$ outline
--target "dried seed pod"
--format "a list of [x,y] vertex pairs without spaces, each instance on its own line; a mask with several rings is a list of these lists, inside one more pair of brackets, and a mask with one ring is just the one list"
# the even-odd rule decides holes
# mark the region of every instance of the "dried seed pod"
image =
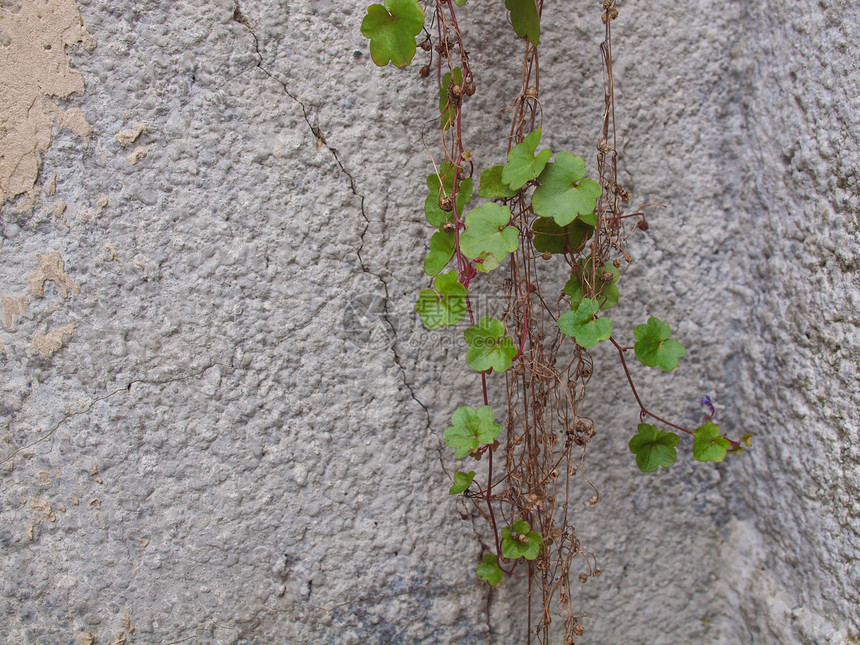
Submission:
[[466,81],[464,88],[465,93],[467,96],[471,96],[475,94],[476,88],[474,82],[470,79]]
[[449,212],[453,211],[453,197],[449,196],[443,198],[441,195],[438,203],[441,210],[445,212]]
[[431,45],[430,41],[425,41],[419,44],[419,48],[423,50],[424,51],[430,51],[431,49]]
[[584,584],[585,583],[587,582],[588,576],[584,572],[579,574],[579,581]]
[[450,233],[455,231],[455,227],[454,223],[449,221],[450,222],[445,222],[442,227],[442,230],[445,232]]
[[425,78],[429,76],[430,72],[430,68],[429,65],[424,65],[419,71],[419,75],[421,78]]
[[542,257],[543,260],[550,260],[552,257],[552,253],[548,251],[544,252],[543,252],[541,257]]

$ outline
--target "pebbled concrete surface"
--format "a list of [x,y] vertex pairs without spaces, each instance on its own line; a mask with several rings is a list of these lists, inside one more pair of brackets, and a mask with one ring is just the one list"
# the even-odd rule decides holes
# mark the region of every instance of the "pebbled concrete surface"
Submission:
[[[41,155],[34,188],[0,206],[0,359],[0,545],[0,631],[9,643],[522,643],[524,610],[516,582],[490,594],[473,578],[480,538],[448,497],[439,437],[453,408],[478,396],[452,331],[423,334],[412,312],[426,240],[420,195],[429,166],[419,136],[435,91],[414,72],[375,68],[359,30],[364,4],[308,1],[113,2],[78,0],[81,17],[97,48],[65,47],[71,69],[82,74],[84,92],[48,97],[58,105],[53,141]],[[773,1],[745,7],[700,0],[684,8],[661,1],[619,4],[615,43],[622,180],[638,202],[667,203],[630,247],[637,261],[622,284],[615,328],[628,329],[650,313],[670,322],[690,352],[674,376],[635,373],[645,400],[682,422],[696,422],[702,393],[714,397],[724,427],[755,432],[755,449],[716,467],[680,461],[670,472],[639,476],[625,446],[636,420],[635,405],[609,352],[594,351],[602,368],[589,397],[599,426],[586,471],[602,497],[594,508],[583,494],[577,530],[603,570],[573,602],[586,614],[584,643],[849,643],[857,639],[860,467],[857,234],[860,206],[857,85],[860,9],[848,2],[798,0],[790,11]],[[546,143],[589,157],[598,132],[601,98],[596,7],[547,2],[541,71]],[[491,7],[473,0],[461,11],[480,90],[467,105],[466,135],[480,164],[499,163],[506,121],[499,93],[513,89],[518,72],[508,53],[516,44]],[[93,131],[85,139],[61,125],[77,109]],[[15,35],[8,26],[15,2],[0,2],[0,34]]]

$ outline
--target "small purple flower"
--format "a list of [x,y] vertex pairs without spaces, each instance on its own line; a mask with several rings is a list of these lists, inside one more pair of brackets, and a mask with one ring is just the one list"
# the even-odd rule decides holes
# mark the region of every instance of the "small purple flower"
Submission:
[[702,405],[706,406],[709,410],[709,414],[706,418],[707,421],[713,418],[715,414],[715,410],[710,397],[705,394],[701,400]]

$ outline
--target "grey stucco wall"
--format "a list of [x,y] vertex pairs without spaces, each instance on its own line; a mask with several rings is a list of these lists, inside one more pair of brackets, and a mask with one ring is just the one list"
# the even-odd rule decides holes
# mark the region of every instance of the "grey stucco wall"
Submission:
[[[358,29],[366,4],[328,1],[158,2],[78,0],[81,18],[98,46],[64,49],[86,90],[44,90],[52,142],[40,133],[34,189],[0,205],[0,290],[3,306],[0,394],[0,631],[9,643],[123,643],[522,643],[524,611],[517,582],[491,592],[474,578],[480,539],[448,497],[440,435],[453,409],[479,391],[450,333],[425,334],[410,312],[417,292],[427,284],[419,269],[428,235],[420,205],[429,166],[418,133],[433,110],[434,88],[410,72],[374,67]],[[697,420],[702,393],[715,399],[724,428],[755,433],[754,449],[715,467],[682,460],[669,472],[639,475],[626,447],[637,412],[612,353],[597,348],[594,359],[602,368],[588,395],[598,429],[586,467],[602,498],[594,508],[583,501],[576,530],[603,570],[573,601],[586,614],[584,643],[851,643],[860,638],[860,467],[857,234],[860,203],[859,7],[847,2],[675,3],[621,3],[614,39],[622,178],[636,202],[666,203],[630,248],[637,261],[626,276],[614,326],[628,329],[650,313],[671,322],[690,352],[674,375],[635,374],[648,403],[687,423]],[[547,2],[542,49],[542,98],[547,144],[589,157],[600,125],[599,3]],[[471,0],[461,12],[479,86],[467,112],[466,137],[486,164],[501,162],[506,117],[499,100],[518,78],[514,38],[498,19],[499,5]],[[12,25],[16,2],[0,2],[0,36],[7,53],[24,37],[63,38],[69,31]],[[21,85],[23,77],[5,73],[4,97]]]

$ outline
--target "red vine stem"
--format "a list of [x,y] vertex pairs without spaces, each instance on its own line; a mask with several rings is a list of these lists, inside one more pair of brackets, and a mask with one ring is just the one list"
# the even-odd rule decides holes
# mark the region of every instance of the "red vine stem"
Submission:
[[626,376],[628,383],[635,398],[640,408],[640,418],[647,416],[651,417],[664,424],[691,435],[695,433],[688,429],[670,422],[652,413],[645,407],[640,398],[634,384],[625,360],[624,351],[628,348],[624,348],[616,342],[614,338],[608,338],[618,351],[620,360]]
[[[648,410],[641,401],[633,381],[625,359],[624,352],[628,351],[631,347],[623,347],[614,340],[611,336],[609,340],[614,345],[618,352],[620,361],[629,385],[634,396],[640,408],[640,418],[650,417],[661,423],[678,430],[694,436],[694,431],[673,423],[656,415]],[[733,449],[739,447],[742,440],[733,440],[723,435],[732,445]]]

